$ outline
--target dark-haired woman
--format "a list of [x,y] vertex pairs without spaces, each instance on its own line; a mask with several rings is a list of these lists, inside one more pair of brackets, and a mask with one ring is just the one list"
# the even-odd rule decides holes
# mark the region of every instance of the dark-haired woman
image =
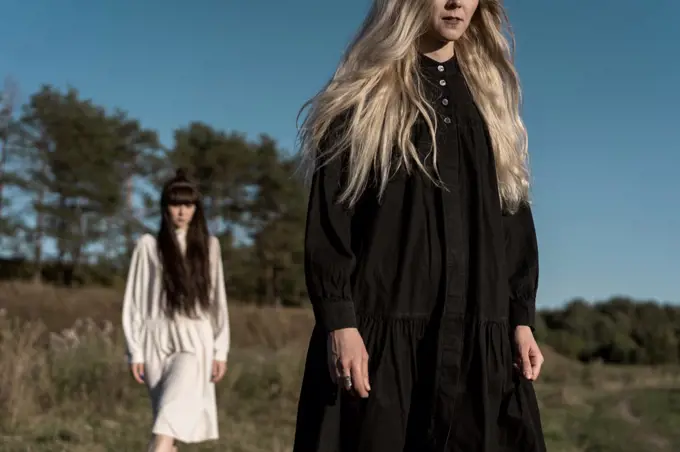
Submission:
[[162,452],[176,450],[174,442],[195,443],[219,438],[214,384],[224,377],[230,342],[229,320],[221,254],[218,240],[209,234],[198,189],[181,170],[164,186],[161,197],[161,223],[157,235],[145,234],[139,240],[132,257],[123,304],[122,320],[132,373],[137,382],[146,384],[151,398],[154,420],[149,451]]

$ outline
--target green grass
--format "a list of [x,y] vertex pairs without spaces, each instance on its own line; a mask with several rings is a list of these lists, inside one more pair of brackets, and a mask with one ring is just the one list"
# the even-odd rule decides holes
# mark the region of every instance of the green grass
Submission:
[[[676,451],[680,446],[680,437],[677,433],[677,421],[680,414],[680,405],[659,407],[653,407],[653,400],[669,398],[675,389],[661,388],[625,389],[602,393],[596,390],[584,391],[577,405],[565,403],[560,404],[556,399],[553,404],[544,402],[550,400],[549,389],[539,386],[539,396],[544,400],[543,411],[544,427],[549,450],[554,451],[621,452],[660,451]],[[670,420],[660,423],[654,420],[659,417],[676,420],[675,428]],[[637,404],[647,405],[645,409],[636,410]]]
[[[0,294],[0,307],[10,312],[0,316],[0,452],[56,452],[145,451],[151,419],[150,407],[145,389],[133,381],[125,364],[121,335],[115,323],[80,321],[75,327],[56,335],[48,317],[43,323],[20,309],[30,303],[51,303],[45,296],[30,298],[22,291],[21,302],[10,302]],[[677,368],[623,367],[584,365],[569,360],[545,348],[546,362],[541,380],[536,386],[542,410],[544,429],[550,452],[667,452],[680,450],[680,375]],[[291,450],[298,393],[311,316],[300,311],[253,310],[235,304],[231,314],[235,325],[234,348],[225,380],[218,387],[221,439],[216,442],[193,446],[180,445],[180,451],[282,452]],[[83,318],[95,317],[86,308],[75,306],[64,291],[58,296],[73,319],[61,318],[60,323],[73,323],[80,313]],[[90,310],[101,311],[100,301],[90,301]],[[40,312],[34,305],[29,312]]]

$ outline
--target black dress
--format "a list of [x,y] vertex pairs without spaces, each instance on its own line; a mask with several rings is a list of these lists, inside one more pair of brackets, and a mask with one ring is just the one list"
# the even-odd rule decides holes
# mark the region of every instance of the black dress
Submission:
[[[423,56],[420,60],[429,95],[438,114],[438,168],[446,189],[439,188],[417,170],[409,174],[402,169],[391,179],[382,199],[378,200],[376,188],[370,187],[352,210],[335,203],[344,173],[339,160],[320,167],[313,178],[309,202],[305,245],[307,286],[317,321],[309,345],[298,410],[294,452],[545,452],[545,447],[533,384],[513,368],[513,332],[515,325],[533,325],[538,274],[538,250],[531,209],[525,205],[514,215],[503,215],[500,205],[494,160],[487,129],[454,58],[442,64]],[[369,353],[370,396],[363,400],[333,385],[327,366],[327,331],[348,327],[358,327]],[[414,143],[423,157],[428,155],[430,137],[424,122],[415,126]]]

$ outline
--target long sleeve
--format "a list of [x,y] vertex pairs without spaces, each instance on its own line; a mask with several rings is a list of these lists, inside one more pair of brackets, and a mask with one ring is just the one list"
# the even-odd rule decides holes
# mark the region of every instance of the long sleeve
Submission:
[[212,242],[212,246],[214,250],[213,261],[215,268],[215,281],[213,302],[215,303],[214,332],[214,359],[220,361],[227,361],[227,356],[230,349],[230,329],[228,308],[224,274],[223,263],[219,241],[213,237]]
[[308,207],[305,240],[305,266],[306,284],[317,322],[328,331],[351,327],[356,327],[356,320],[350,280],[355,264],[355,258],[351,246],[351,226],[352,212],[336,202],[341,186],[343,175],[341,159],[336,158],[317,168],[312,181]]
[[538,288],[539,268],[539,261],[538,246],[533,216],[530,206],[524,205],[513,215],[504,216],[504,224],[506,244],[506,258],[509,281],[510,295],[510,323],[513,328],[520,325],[530,326],[533,330],[535,324],[536,304],[536,296]]
[[133,252],[128,272],[122,310],[122,325],[127,347],[129,362],[134,363],[144,363],[144,358],[141,337],[145,310],[146,312],[149,276],[148,241],[144,235],[138,242]]

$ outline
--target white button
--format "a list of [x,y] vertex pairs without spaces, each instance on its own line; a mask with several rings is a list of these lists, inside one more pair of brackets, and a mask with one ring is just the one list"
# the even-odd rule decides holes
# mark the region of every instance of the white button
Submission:
[[449,103],[448,98],[447,100],[446,98],[442,100],[442,104],[445,106],[447,106]]
[[444,72],[444,66],[440,65],[439,64],[438,69],[440,72]]
[[441,86],[445,86],[446,85],[446,81],[444,80],[440,80],[439,83]]
[[449,117],[445,117],[444,120],[444,121],[446,124],[450,124],[451,123],[451,119]]

